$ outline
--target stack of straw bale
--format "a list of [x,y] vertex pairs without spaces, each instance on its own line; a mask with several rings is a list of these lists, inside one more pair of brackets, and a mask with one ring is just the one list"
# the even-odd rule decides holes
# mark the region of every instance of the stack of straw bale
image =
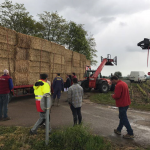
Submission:
[[16,33],[15,31],[1,27],[0,28],[0,71],[1,75],[2,73],[5,68],[10,70],[10,74],[13,78],[14,85],[33,85],[38,79],[39,81],[39,75],[42,73],[47,73],[49,77],[48,79],[52,82],[55,77],[56,77],[56,73],[60,73],[64,81],[66,80],[66,74],[67,74],[71,75],[74,71],[79,79],[83,79],[86,65],[90,65],[90,61],[87,60],[85,56],[76,52],[69,50],[64,47],[53,42],[48,41],[43,39],[26,35],[20,33]]
[[17,33],[14,31],[0,26],[0,75],[4,75],[3,74],[4,69],[8,69],[10,71],[10,75],[11,75],[13,79],[14,76],[14,62],[15,50],[15,46],[17,43],[17,37],[16,39]]

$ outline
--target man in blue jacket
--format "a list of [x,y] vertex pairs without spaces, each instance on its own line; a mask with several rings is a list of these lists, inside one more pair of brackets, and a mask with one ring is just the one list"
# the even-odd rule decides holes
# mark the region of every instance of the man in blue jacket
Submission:
[[7,108],[9,101],[9,94],[10,92],[13,88],[13,84],[12,79],[9,75],[9,72],[6,68],[4,71],[4,75],[0,77],[0,121],[3,121],[10,120],[10,116],[9,118],[7,114],[8,108]]
[[56,97],[57,95],[57,105],[58,107],[60,98],[61,94],[61,91],[65,90],[64,89],[64,84],[63,80],[60,76],[60,73],[57,73],[57,75],[55,79],[53,81],[53,92],[54,90],[53,97],[53,107],[55,102]]

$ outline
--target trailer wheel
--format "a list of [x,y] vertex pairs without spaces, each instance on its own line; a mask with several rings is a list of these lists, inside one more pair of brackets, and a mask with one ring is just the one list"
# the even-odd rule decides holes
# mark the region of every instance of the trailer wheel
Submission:
[[107,82],[102,82],[99,87],[99,91],[102,93],[107,93],[109,90],[109,86]]
[[81,84],[83,85],[81,85],[84,91],[84,92],[88,92],[91,91],[91,88],[89,88],[89,83],[90,82],[86,81]]

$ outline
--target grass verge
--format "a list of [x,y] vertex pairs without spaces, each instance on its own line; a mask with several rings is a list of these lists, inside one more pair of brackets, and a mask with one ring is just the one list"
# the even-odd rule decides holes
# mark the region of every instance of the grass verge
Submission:
[[39,130],[37,135],[29,135],[29,128],[21,127],[4,127],[0,126],[0,150],[10,150],[8,149],[15,150],[48,150],[46,149],[53,150],[114,150],[114,146],[112,146],[110,142],[107,141],[103,138],[99,136],[91,134],[90,130],[86,127],[82,126],[70,127],[65,129],[53,131],[53,132],[50,136],[49,145],[45,147],[45,131],[41,129]]
[[[113,94],[113,92],[109,92],[107,93],[95,93],[90,96],[90,100],[93,102],[101,104],[115,106],[115,101],[112,97],[111,99],[111,94]],[[139,104],[132,102],[130,106],[130,108],[132,108],[140,110],[150,111],[150,103],[140,104]]]

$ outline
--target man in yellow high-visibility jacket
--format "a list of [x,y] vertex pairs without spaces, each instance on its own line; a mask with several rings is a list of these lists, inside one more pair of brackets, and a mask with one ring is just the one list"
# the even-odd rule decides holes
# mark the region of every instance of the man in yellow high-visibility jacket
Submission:
[[50,93],[50,87],[48,83],[47,82],[47,76],[48,78],[47,74],[40,74],[40,80],[38,82],[37,81],[33,87],[34,88],[34,92],[36,101],[36,107],[38,112],[40,112],[40,117],[36,123],[35,123],[34,127],[30,130],[30,134],[33,135],[33,134],[37,134],[37,130],[39,126],[43,124],[45,122],[46,114],[41,108],[41,105],[40,107],[41,100],[44,94]]

